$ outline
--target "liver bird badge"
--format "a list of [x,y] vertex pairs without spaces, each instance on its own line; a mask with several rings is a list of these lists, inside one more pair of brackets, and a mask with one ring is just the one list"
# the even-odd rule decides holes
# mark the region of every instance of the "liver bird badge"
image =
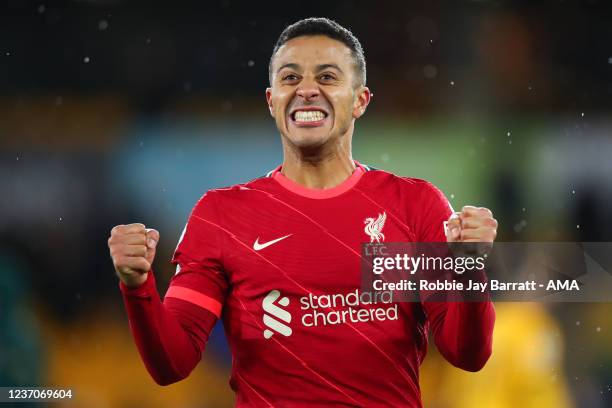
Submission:
[[386,212],[382,212],[384,213],[378,215],[378,218],[375,219],[371,217],[365,219],[364,222],[366,225],[364,231],[370,238],[371,243],[375,242],[380,243],[378,242],[384,241],[385,237],[382,232],[386,219]]

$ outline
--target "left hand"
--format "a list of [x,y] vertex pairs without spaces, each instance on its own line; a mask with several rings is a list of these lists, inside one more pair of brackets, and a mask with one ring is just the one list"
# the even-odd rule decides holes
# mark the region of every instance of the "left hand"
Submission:
[[464,206],[460,212],[456,212],[452,214],[446,224],[445,230],[447,242],[451,243],[456,242],[470,242],[487,243],[491,246],[496,238],[498,223],[489,209],[482,207]]

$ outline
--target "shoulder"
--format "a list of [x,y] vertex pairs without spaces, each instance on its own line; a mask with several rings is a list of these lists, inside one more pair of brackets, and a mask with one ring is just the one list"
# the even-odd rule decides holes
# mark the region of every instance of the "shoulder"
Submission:
[[241,183],[229,186],[214,188],[207,191],[200,197],[195,206],[196,209],[202,207],[218,206],[236,200],[240,200],[252,197],[253,193],[260,194],[266,191],[272,180],[268,175],[264,175],[244,183]]
[[400,190],[399,191],[413,195],[423,196],[423,198],[438,198],[442,197],[445,199],[444,195],[439,188],[429,181],[419,178],[400,176],[388,171],[383,170],[363,165],[367,172],[368,185],[375,187],[383,187]]

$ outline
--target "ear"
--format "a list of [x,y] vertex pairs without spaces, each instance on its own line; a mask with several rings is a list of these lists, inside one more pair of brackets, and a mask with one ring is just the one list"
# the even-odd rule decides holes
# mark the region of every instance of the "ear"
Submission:
[[269,87],[267,87],[265,92],[267,104],[268,104],[269,111],[272,117],[274,118],[274,111],[272,103],[272,89]]
[[370,102],[373,95],[369,89],[369,88],[364,86],[360,86],[356,93],[356,97],[354,102],[352,116],[356,119],[360,117],[365,113],[366,109]]

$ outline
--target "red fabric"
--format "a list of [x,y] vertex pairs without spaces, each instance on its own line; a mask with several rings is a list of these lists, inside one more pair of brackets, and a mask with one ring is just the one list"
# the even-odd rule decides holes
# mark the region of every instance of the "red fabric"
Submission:
[[166,298],[173,298],[180,299],[198,306],[214,314],[219,319],[221,316],[222,305],[216,300],[191,289],[175,285],[169,288],[166,294]]
[[209,333],[215,321],[215,317],[210,313],[197,313],[192,306],[188,306],[189,311],[178,301],[167,300],[162,305],[156,287],[153,272],[149,272],[148,277],[144,284],[137,288],[131,289],[120,283],[126,309],[132,333],[141,356],[149,372],[157,383],[161,385],[167,385],[187,377],[200,360]]
[[[165,384],[185,378],[197,363],[216,318],[215,312],[193,299],[212,299],[223,306],[221,314],[233,357],[231,386],[236,393],[236,406],[394,406],[421,407],[417,370],[426,353],[429,327],[440,352],[455,366],[468,370],[480,370],[491,353],[494,312],[491,302],[467,303],[428,302],[386,303],[381,299],[369,299],[361,290],[361,245],[371,240],[364,230],[366,219],[385,214],[384,242],[445,242],[443,223],[451,213],[450,206],[440,191],[425,181],[398,177],[383,171],[365,171],[349,189],[336,188],[337,194],[315,199],[285,188],[273,177],[261,178],[246,184],[208,192],[194,207],[173,259],[179,267],[163,304],[159,301],[152,275],[142,287],[131,290],[122,287],[131,327],[140,352],[150,373],[160,383]],[[176,287],[186,288],[202,296],[172,297]]]

